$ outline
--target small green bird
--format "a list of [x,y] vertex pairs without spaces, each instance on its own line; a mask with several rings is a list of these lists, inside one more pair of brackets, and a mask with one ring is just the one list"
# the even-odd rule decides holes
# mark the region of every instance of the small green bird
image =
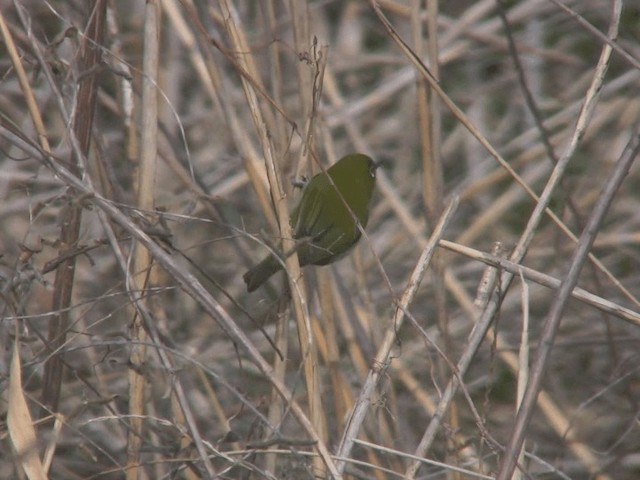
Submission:
[[[308,183],[304,189],[301,200],[291,213],[290,222],[293,229],[293,236],[299,242],[295,249],[298,254],[300,265],[327,265],[339,259],[351,249],[362,236],[358,223],[364,228],[367,224],[369,210],[374,188],[377,164],[365,154],[350,154],[341,159],[324,172],[315,175]],[[244,274],[243,278],[249,292],[254,291],[278,271],[283,268],[282,260],[271,254]],[[353,213],[346,207],[345,201]]]

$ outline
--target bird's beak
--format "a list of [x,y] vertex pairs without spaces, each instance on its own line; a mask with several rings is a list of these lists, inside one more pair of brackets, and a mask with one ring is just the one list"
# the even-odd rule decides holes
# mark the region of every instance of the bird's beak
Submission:
[[385,170],[390,170],[392,163],[391,159],[389,158],[380,158],[382,159],[375,160],[373,161],[375,170],[376,169],[381,168]]

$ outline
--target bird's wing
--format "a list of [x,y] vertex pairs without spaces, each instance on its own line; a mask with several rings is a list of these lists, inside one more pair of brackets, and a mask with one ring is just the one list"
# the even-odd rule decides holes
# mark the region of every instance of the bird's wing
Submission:
[[305,191],[300,203],[296,208],[292,214],[294,234],[294,238],[315,237],[324,233],[329,226],[319,224],[322,217],[322,211],[325,206],[325,203],[322,198],[322,190],[318,188],[314,188],[314,185],[309,185]]

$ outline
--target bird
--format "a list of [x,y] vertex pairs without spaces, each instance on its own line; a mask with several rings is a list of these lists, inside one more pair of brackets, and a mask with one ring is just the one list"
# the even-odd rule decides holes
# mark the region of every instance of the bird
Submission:
[[[297,251],[300,266],[313,265],[321,266],[330,264],[341,258],[357,243],[361,236],[361,229],[366,227],[375,184],[377,164],[369,156],[359,153],[353,153],[343,157],[324,172],[319,173],[309,180],[303,190],[302,196],[297,206],[291,211],[290,220],[296,245],[287,256]],[[273,275],[283,268],[284,260],[271,253],[242,276],[248,291],[253,292],[263,284]]]

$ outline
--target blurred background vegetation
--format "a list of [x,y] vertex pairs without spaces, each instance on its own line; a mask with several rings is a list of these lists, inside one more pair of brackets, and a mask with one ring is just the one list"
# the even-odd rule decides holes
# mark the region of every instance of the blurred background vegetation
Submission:
[[[388,361],[379,366],[373,360],[416,263],[445,206],[457,195],[460,203],[444,233],[444,239],[490,254],[496,241],[506,257],[519,242],[536,202],[433,91],[366,1],[311,0],[1,1],[3,25],[0,61],[0,199],[0,344],[0,478],[15,478],[40,460],[50,478],[208,478],[326,478],[330,473],[290,405],[294,400],[310,417],[318,438],[334,453],[371,367],[383,371],[345,468],[348,478],[403,478],[459,357],[469,348],[468,338],[485,301],[472,302],[486,266],[476,256],[439,249],[406,312],[412,320],[398,325]],[[569,164],[548,205],[567,229],[579,237],[605,183],[640,124],[640,4],[626,0],[618,17],[611,1],[386,1],[378,3],[397,33],[437,78],[439,86],[528,187],[539,196],[558,160],[569,154]],[[587,262],[578,285],[627,313],[605,312],[574,298],[563,313],[533,419],[526,430],[524,478],[640,478],[640,172],[635,164],[617,193],[591,251],[600,263]],[[422,465],[416,478],[491,478],[499,468],[515,421],[518,376],[527,362],[517,362],[525,317],[531,361],[557,288],[517,278],[506,291],[488,332],[469,368],[425,458],[442,463]],[[293,184],[354,151],[367,153],[383,164],[366,236],[349,256],[329,267],[303,269],[306,300],[293,309],[282,275],[248,295],[241,275],[279,243],[276,178],[291,209],[301,193]],[[51,165],[63,165],[161,245],[184,275],[194,274],[217,303],[218,318],[191,293],[176,274],[147,257],[131,233],[88,194],[72,187]],[[538,272],[563,280],[577,244],[548,216],[543,217],[522,263]],[[588,92],[613,24],[619,32],[597,98]],[[32,416],[35,442],[19,443],[18,431],[30,432],[29,420],[12,430],[6,413],[24,400]],[[597,104],[574,150],[569,148],[584,101]],[[308,353],[297,331],[308,310],[314,343]],[[285,383],[294,396],[283,400],[272,390],[273,377]],[[21,147],[23,139],[54,156],[45,161]],[[246,344],[220,323],[223,315],[246,335]],[[276,367],[273,373],[257,366],[250,347]],[[303,364],[316,361],[314,386]],[[157,28],[157,71],[154,66],[153,28]],[[22,360],[9,373],[14,350]]]

